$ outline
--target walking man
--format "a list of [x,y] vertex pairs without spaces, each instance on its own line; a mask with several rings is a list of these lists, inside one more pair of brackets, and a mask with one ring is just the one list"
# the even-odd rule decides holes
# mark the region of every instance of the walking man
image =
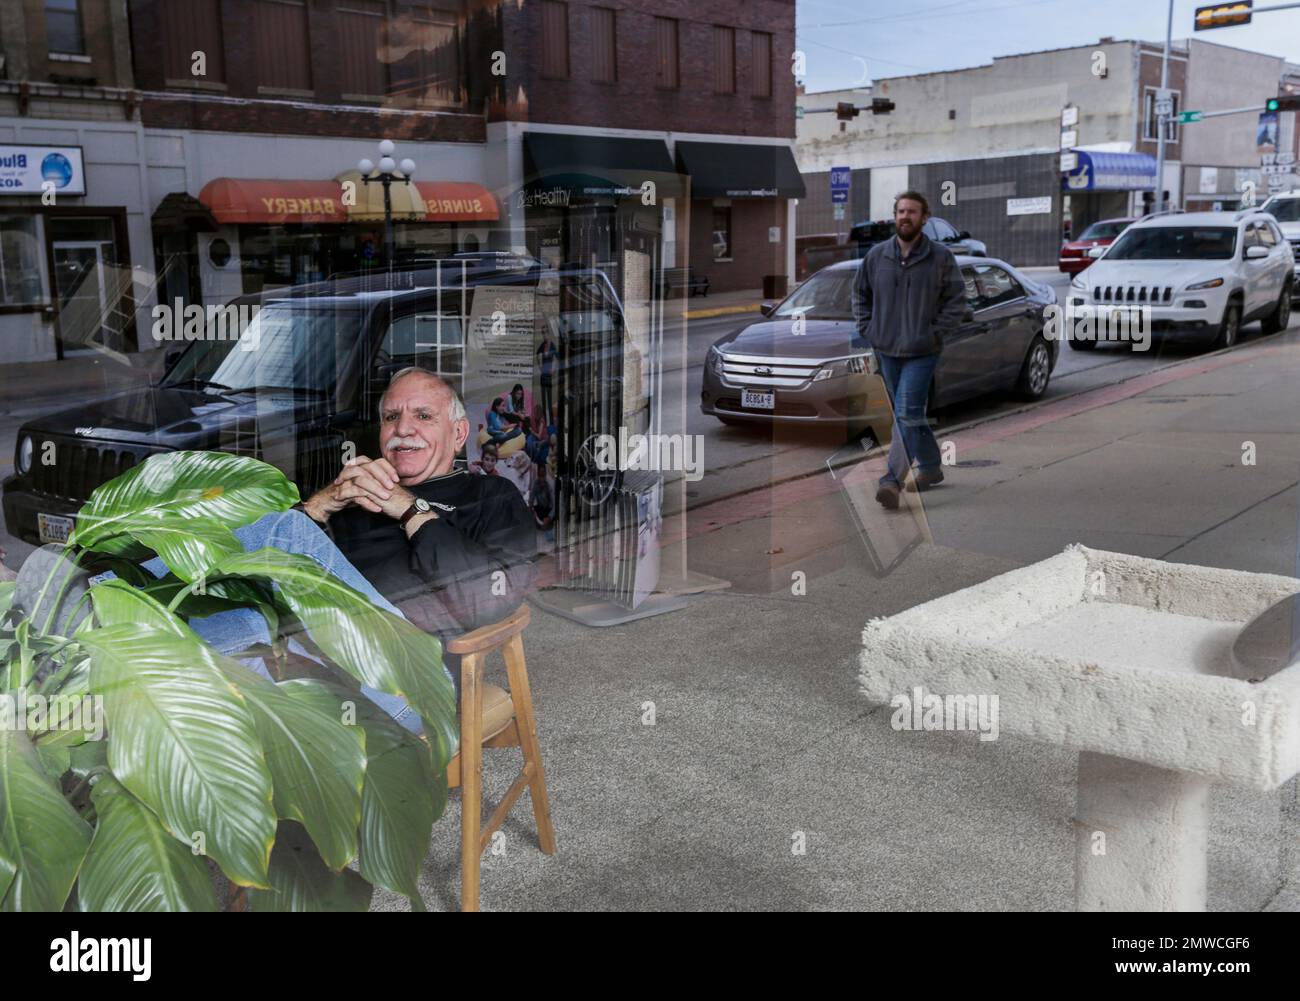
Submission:
[[895,418],[886,474],[880,479],[875,499],[886,509],[897,509],[901,489],[925,490],[943,481],[938,445],[926,417],[931,382],[945,337],[959,327],[967,306],[963,281],[952,251],[928,238],[922,230],[930,215],[927,199],[917,191],[905,191],[895,199],[896,237],[872,246],[863,259],[855,280],[853,302],[857,335],[853,346],[871,349],[890,396]]

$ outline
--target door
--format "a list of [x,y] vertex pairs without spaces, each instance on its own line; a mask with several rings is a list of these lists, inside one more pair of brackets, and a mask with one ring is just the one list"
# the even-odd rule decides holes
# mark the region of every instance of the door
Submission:
[[108,301],[105,283],[105,262],[112,254],[112,242],[86,241],[54,242],[53,250],[56,292],[59,303],[59,335],[68,348],[85,348],[94,343],[106,344],[109,331],[105,323],[108,312]]
[[[1272,298],[1272,285],[1270,281],[1271,262],[1269,257],[1243,260],[1246,279],[1246,285],[1244,294],[1245,314],[1242,318],[1243,322],[1251,319],[1265,309]],[[1251,223],[1246,226],[1242,249],[1243,258],[1252,247],[1260,247],[1268,250],[1261,236],[1260,230],[1261,224]]]
[[996,352],[997,363],[989,372],[990,389],[1002,390],[1018,377],[1036,329],[1034,322],[1038,311],[1028,298],[1022,286],[1006,269],[994,264],[975,265],[977,287],[980,294],[980,320],[990,324],[991,350]]
[[937,371],[938,406],[946,405],[985,392],[995,381],[989,373],[996,373],[998,369],[996,345],[992,336],[992,324],[983,319],[983,301],[976,270],[973,266],[965,266],[961,270],[969,309],[967,317],[957,330],[945,339]]

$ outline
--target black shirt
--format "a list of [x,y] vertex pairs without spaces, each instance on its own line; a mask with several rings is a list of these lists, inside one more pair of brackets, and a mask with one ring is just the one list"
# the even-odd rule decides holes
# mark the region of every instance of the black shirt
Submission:
[[420,627],[443,636],[461,633],[503,619],[522,604],[533,584],[537,551],[535,521],[518,489],[507,479],[456,471],[408,488],[415,496],[430,502],[437,517],[427,521],[409,538],[396,519],[352,506],[332,516],[329,524],[336,544],[353,565],[382,593]]

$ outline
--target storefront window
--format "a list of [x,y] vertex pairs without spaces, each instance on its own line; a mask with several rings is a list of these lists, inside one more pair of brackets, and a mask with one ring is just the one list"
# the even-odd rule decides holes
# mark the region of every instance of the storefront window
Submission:
[[730,261],[732,257],[731,208],[715,206],[713,210],[713,261]]
[[17,215],[0,215],[0,306],[38,306],[48,304],[49,299],[43,283],[41,219],[36,215],[21,214]]

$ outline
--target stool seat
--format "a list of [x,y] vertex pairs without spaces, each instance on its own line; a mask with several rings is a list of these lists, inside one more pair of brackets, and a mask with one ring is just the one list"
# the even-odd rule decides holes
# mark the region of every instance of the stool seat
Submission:
[[496,685],[484,684],[482,690],[482,739],[486,741],[506,729],[514,718],[514,708],[509,692]]

